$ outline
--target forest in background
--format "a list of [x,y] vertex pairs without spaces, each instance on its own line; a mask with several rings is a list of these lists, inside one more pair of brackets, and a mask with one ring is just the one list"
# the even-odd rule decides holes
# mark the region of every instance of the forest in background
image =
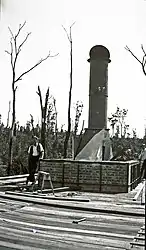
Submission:
[[[68,107],[67,131],[62,128],[58,131],[56,101],[54,97],[50,103],[50,97],[49,86],[46,92],[45,100],[42,100],[42,93],[39,85],[37,92],[40,101],[41,117],[41,123],[34,126],[33,121],[34,123],[33,115],[30,115],[30,121],[24,126],[20,126],[18,121],[16,119],[16,94],[18,86],[18,82],[27,74],[49,58],[57,56],[59,54],[51,55],[50,51],[46,57],[42,58],[31,67],[16,77],[16,65],[22,49],[25,43],[28,39],[31,33],[27,33],[21,42],[18,39],[26,22],[19,26],[18,31],[14,34],[9,26],[8,28],[11,36],[10,39],[10,49],[5,51],[9,56],[12,72],[12,112],[8,111],[8,119],[6,127],[2,121],[2,117],[0,117],[0,165],[6,165],[7,169],[4,174],[2,167],[0,175],[8,174],[9,175],[23,173],[27,173],[27,151],[32,139],[32,135],[37,135],[39,138],[45,150],[45,158],[72,158],[72,139],[78,134],[82,135],[84,132],[84,122],[83,120],[81,132],[78,131],[80,121],[83,108],[83,103],[78,101],[76,104],[76,114],[72,125],[71,111],[72,99],[72,85],[73,87],[72,74],[73,67],[72,60],[72,27],[74,23],[70,26],[69,32],[63,27],[70,45],[70,79],[69,84]],[[137,138],[136,130],[134,128],[131,135],[129,132],[129,126],[126,121],[128,110],[117,107],[116,112],[111,115],[108,119],[111,130],[111,136],[113,148],[113,152],[115,159],[122,160],[137,159],[138,155],[140,152],[141,146],[145,141],[145,137],[142,139]],[[145,69],[146,61],[146,54],[143,46],[141,47],[144,54],[141,62],[130,49],[127,45],[125,48],[129,51],[136,60],[141,64],[144,75],[146,75]],[[9,126],[10,115],[12,115],[11,125]]]

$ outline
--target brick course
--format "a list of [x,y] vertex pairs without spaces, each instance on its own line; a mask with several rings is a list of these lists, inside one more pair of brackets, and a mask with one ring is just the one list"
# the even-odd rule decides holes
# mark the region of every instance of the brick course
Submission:
[[[40,170],[50,172],[52,180],[54,187],[68,186],[73,189],[84,191],[100,192],[107,193],[115,193],[128,192],[128,182],[133,178],[137,179],[139,171],[136,171],[138,167],[138,161],[117,162],[105,161],[100,162],[82,161],[65,160],[59,159],[45,159],[40,161]],[[135,169],[134,176],[129,174],[133,173],[133,169]],[[128,171],[131,167],[131,172]],[[47,187],[49,189],[49,182]]]

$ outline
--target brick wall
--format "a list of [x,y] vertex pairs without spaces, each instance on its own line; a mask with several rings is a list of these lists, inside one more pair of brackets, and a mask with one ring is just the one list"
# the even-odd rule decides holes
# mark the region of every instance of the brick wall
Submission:
[[[128,192],[128,188],[131,178],[132,168],[137,169],[138,163],[137,161],[118,162],[114,161],[113,162],[109,161],[96,162],[84,161],[63,160],[57,159],[45,159],[40,161],[40,170],[50,172],[53,184],[54,187],[69,186],[71,189],[76,190],[96,192],[111,193],[115,193]],[[137,178],[138,171],[134,170],[135,176],[134,178]],[[45,182],[45,188],[49,188],[49,183]]]

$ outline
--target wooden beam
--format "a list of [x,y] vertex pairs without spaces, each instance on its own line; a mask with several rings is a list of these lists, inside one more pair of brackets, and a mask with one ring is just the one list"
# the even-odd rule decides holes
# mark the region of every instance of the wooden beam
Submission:
[[136,194],[133,199],[133,201],[136,201],[139,197],[141,193],[142,192],[143,192],[144,187],[145,189],[145,181],[144,181],[141,186],[137,193]]
[[23,178],[28,176],[30,174],[25,174],[23,175],[18,175],[8,176],[0,177],[0,181],[3,180],[1,181],[6,180],[19,178]]
[[[28,250],[31,248],[29,247],[21,244],[15,243],[11,243],[7,241],[4,241],[0,240],[0,246],[4,248],[3,249],[7,248],[10,249],[15,249],[24,250]],[[31,249],[36,250],[43,250],[43,249],[32,246],[34,247]]]
[[138,231],[138,234],[145,235],[145,232],[143,231]]
[[24,197],[21,197],[17,195],[12,195],[0,193],[0,198],[12,200],[16,200],[19,201],[32,203],[37,204],[54,207],[69,209],[74,210],[88,211],[93,212],[97,212],[109,214],[127,215],[128,216],[145,217],[145,213],[143,211],[141,212],[132,212],[128,210],[128,211],[119,210],[115,209],[115,206],[112,210],[110,206],[110,209],[100,207],[90,206],[85,206],[85,204],[81,205],[82,204],[68,204],[64,202],[64,203],[60,201],[61,202],[54,202],[46,200],[27,197],[23,196]]
[[[120,239],[114,237],[114,235],[112,239],[111,237],[113,236],[109,234],[109,238],[104,238],[106,237],[99,232],[98,231],[99,235],[92,235],[88,234],[82,235],[78,233],[78,229],[76,233],[66,230],[70,228],[65,228],[64,232],[64,228],[60,228],[61,232],[55,229],[54,230],[50,229],[44,230],[38,228],[39,225],[34,224],[36,226],[32,226],[23,230],[23,224],[20,231],[19,226],[18,224],[18,229],[9,228],[7,229],[3,227],[0,226],[0,239],[1,241],[1,237],[5,243],[10,242],[13,244],[15,243],[19,244],[21,243],[24,247],[28,247],[33,246],[27,250],[31,249],[36,250],[33,247],[40,247],[39,249],[41,250],[41,244],[46,248],[44,249],[58,249],[58,242],[59,244],[59,249],[69,249],[76,250],[81,249],[79,250],[92,249],[99,249],[101,250],[106,248],[114,250],[115,248],[122,249],[129,249],[127,248],[129,244],[129,243],[124,240],[128,240],[131,238],[124,235],[124,238],[120,237]],[[13,248],[16,249],[27,249],[25,248]],[[32,229],[34,229],[34,233],[33,231]]]
[[88,202],[91,200],[87,199],[77,198],[60,197],[56,197],[52,196],[54,197],[42,195],[23,193],[14,192],[10,191],[6,191],[5,193],[7,194],[14,195],[23,196],[37,198],[45,199],[56,200],[70,201],[83,202]]
[[135,236],[134,239],[141,240],[143,240],[144,242],[145,238],[146,237]]
[[[60,187],[58,188],[54,188],[54,192],[61,192],[66,191],[70,189],[69,187]],[[52,191],[52,189],[45,189],[43,190],[42,191],[42,192],[40,191],[42,190],[38,190],[37,189],[38,193],[51,193]]]
[[[26,174],[22,175],[18,175],[8,176],[0,177],[0,181],[3,180],[1,181],[5,180],[14,179],[21,178],[28,177],[29,174]],[[34,175],[37,176],[37,174]]]
[[[26,181],[28,175],[20,176],[21,175],[17,176],[16,175],[16,179],[15,176],[12,176],[12,179],[9,175],[10,178],[0,179],[0,185],[15,183],[22,183]],[[37,174],[34,175],[37,176]]]
[[145,242],[141,242],[135,241],[137,242],[130,242],[131,245],[138,246],[145,246]]
[[[37,230],[44,230],[50,233],[52,232],[54,235],[57,231],[60,236],[60,234],[64,234],[66,233],[68,235],[74,233],[75,235],[78,234],[82,234],[86,236],[94,236],[99,237],[97,236],[112,237],[116,242],[116,239],[115,238],[131,240],[133,239],[133,236],[129,235],[124,235],[126,234],[107,232],[94,230],[82,229],[74,227],[70,228],[70,227],[53,226],[41,224],[28,222],[20,221],[12,219],[6,219],[0,218],[0,220],[1,224],[4,220],[4,222],[9,223],[9,225],[17,225],[17,227],[19,231],[19,226],[23,228],[33,228]],[[0,228],[2,227],[0,224]]]

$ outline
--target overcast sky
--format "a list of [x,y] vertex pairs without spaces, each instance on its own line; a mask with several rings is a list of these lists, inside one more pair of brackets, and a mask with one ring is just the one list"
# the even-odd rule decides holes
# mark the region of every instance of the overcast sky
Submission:
[[[50,87],[50,92],[55,98],[57,103],[58,117],[59,125],[63,124],[67,124],[67,117],[69,82],[70,65],[69,56],[70,50],[68,41],[62,25],[68,30],[70,25],[75,21],[75,24],[72,29],[73,43],[73,89],[72,106],[79,100],[83,101],[84,107],[82,119],[86,121],[85,125],[87,126],[88,120],[88,100],[89,78],[89,64],[87,61],[91,47],[95,45],[101,44],[105,46],[109,49],[111,56],[111,62],[109,65],[109,77],[108,86],[109,90],[108,109],[108,115],[115,112],[117,106],[128,109],[128,122],[131,129],[136,128],[138,135],[143,137],[144,133],[144,125],[146,122],[146,110],[145,106],[146,92],[146,78],[143,73],[140,64],[123,48],[127,45],[131,48],[136,55],[141,59],[142,58],[141,43],[146,47],[146,31],[145,27],[146,19],[146,0],[3,0],[2,11],[0,25],[0,79],[1,83],[0,88],[0,112],[2,115],[2,119],[6,125],[9,100],[12,100],[11,82],[12,76],[9,55],[3,51],[10,49],[9,41],[10,37],[8,26],[15,32],[16,32],[20,23],[27,22],[21,34],[20,41],[24,38],[27,32],[33,32],[24,46],[18,62],[17,69],[18,74],[26,70],[41,58],[47,55],[50,50],[52,54],[60,53],[56,58],[50,58],[23,78],[18,84],[16,108],[16,116],[22,126],[28,121],[31,113],[34,117],[36,122],[40,119],[40,112],[39,99],[36,93],[37,86],[40,85],[44,97],[48,86]],[[72,107],[72,119],[74,119],[74,113]]]

